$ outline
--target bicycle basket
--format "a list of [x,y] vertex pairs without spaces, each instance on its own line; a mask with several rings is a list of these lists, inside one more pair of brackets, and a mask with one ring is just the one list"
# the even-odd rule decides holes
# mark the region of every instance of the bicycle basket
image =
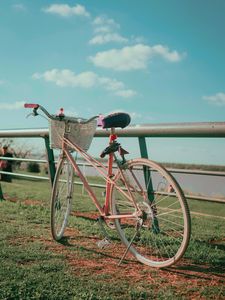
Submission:
[[[81,148],[86,151],[88,150],[92,141],[96,128],[97,124],[97,120],[95,119],[85,124],[79,123],[76,122],[81,119],[79,119],[70,117],[66,117],[62,120],[51,120],[49,121],[50,143],[50,147],[52,148],[61,149],[62,147],[62,139],[65,133],[66,133],[69,140],[73,143],[77,145]],[[71,150],[75,150],[70,147],[69,148]]]

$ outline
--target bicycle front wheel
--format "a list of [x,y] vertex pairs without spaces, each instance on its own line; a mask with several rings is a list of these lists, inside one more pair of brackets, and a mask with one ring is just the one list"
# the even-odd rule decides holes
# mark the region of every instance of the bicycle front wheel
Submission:
[[183,255],[188,245],[190,237],[190,215],[187,203],[183,193],[177,182],[171,174],[159,164],[147,159],[137,159],[129,161],[122,166],[115,177],[116,185],[120,187],[113,186],[111,202],[113,214],[122,216],[114,221],[120,237],[128,250],[141,262],[147,265],[160,268],[169,266],[177,262]]
[[55,240],[59,241],[63,236],[68,220],[70,212],[71,206],[71,202],[73,191],[73,169],[71,163],[65,158],[61,158],[59,161],[56,173],[52,191],[51,202],[51,230],[52,236]]

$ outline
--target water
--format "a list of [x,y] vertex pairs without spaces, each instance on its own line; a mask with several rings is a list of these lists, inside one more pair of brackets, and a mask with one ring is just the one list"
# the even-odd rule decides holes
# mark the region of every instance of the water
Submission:
[[[172,173],[173,175],[176,179],[185,193],[190,194],[213,197],[221,197],[225,198],[225,177],[219,176],[208,175],[194,174],[182,174]],[[96,170],[89,166],[82,167],[81,165],[81,170],[88,176],[98,176],[98,174]]]
[[221,197],[225,198],[225,177],[219,176],[206,175],[188,174],[173,174],[184,191],[186,191],[189,193],[199,194],[203,196],[217,197]]

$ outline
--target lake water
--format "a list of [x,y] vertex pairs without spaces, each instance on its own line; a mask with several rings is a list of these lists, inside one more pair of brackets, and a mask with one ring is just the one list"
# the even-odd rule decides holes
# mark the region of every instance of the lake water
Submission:
[[199,194],[204,196],[217,197],[221,197],[225,198],[225,177],[219,176],[204,175],[190,174],[173,174],[184,191],[188,191],[190,193]]
[[[206,175],[192,174],[188,174],[172,173],[180,185],[181,187],[185,192],[186,193],[195,194],[203,196],[217,197],[221,197],[225,198],[225,177],[219,176]],[[98,174],[96,170],[89,166],[85,166],[80,168],[84,171],[86,175],[93,176],[97,176]]]

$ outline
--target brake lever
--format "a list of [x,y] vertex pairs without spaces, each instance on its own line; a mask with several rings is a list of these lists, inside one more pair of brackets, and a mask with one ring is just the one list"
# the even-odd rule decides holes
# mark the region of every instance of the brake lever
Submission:
[[33,112],[31,114],[30,112],[27,116],[26,114],[26,118],[29,118],[31,116],[35,116]]
[[30,114],[26,115],[26,118],[28,118],[32,115],[34,114],[32,113],[28,113]]
[[35,116],[34,117],[40,114],[37,113],[37,109],[39,108],[35,108],[34,107],[33,112],[29,113],[26,117],[27,118],[31,116]]

